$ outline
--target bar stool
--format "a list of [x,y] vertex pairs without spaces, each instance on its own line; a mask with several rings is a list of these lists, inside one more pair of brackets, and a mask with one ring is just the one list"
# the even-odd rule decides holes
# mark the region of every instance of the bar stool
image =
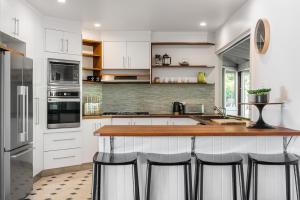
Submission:
[[138,171],[137,164],[137,153],[123,153],[119,154],[111,153],[101,153],[97,152],[94,156],[93,161],[94,165],[93,186],[92,197],[93,195],[93,200],[100,200],[101,196],[101,169],[102,165],[105,166],[114,166],[118,165],[119,166],[132,165],[133,169],[133,173],[134,179],[133,183],[134,185],[134,200],[140,200],[139,187]]
[[185,200],[192,200],[192,182],[191,161],[191,154],[189,153],[182,153],[180,154],[145,154],[145,155],[147,162],[147,171],[146,192],[146,200],[150,200],[151,187],[151,183],[152,167],[155,166],[161,167],[172,166],[182,166],[184,170],[184,188]]
[[298,166],[299,159],[293,154],[287,153],[283,153],[281,154],[250,154],[248,155],[248,159],[247,192],[247,200],[249,200],[250,196],[250,189],[252,173],[253,173],[253,200],[257,200],[257,196],[258,190],[257,191],[258,183],[258,165],[263,165],[268,166],[273,165],[281,165],[285,166],[286,178],[286,200],[291,200],[291,195],[290,190],[291,192],[290,181],[290,167],[293,166],[294,170],[296,187],[297,199],[300,200],[300,187],[299,168],[299,164]]
[[[233,196],[233,200],[237,200],[237,179],[236,175],[237,167],[239,172],[240,192],[241,198],[242,200],[246,200],[246,196],[244,182],[243,161],[243,159],[241,155],[235,153],[223,154],[202,154],[196,153],[195,181],[194,196],[194,200],[198,200],[199,184],[199,180],[200,178],[200,200],[203,200],[203,181],[204,167],[205,165],[212,166],[232,166],[232,174]],[[200,177],[199,178],[199,173],[200,173]]]

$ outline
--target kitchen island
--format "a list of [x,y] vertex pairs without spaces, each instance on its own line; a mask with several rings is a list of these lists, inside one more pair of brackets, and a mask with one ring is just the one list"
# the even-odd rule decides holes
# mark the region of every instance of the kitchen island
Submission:
[[[300,131],[283,128],[267,129],[249,129],[245,126],[237,125],[199,125],[199,121],[189,121],[189,124],[181,123],[180,125],[169,123],[162,125],[161,119],[153,118],[151,124],[136,123],[129,125],[124,125],[127,123],[113,123],[96,130],[95,135],[99,136],[99,151],[106,152],[110,152],[111,144],[115,153],[137,152],[146,153],[152,153],[171,154],[185,152],[192,152],[193,138],[195,138],[194,147],[195,152],[213,154],[218,154],[234,152],[241,153],[245,158],[244,163],[245,173],[247,168],[247,161],[246,157],[247,153],[260,153],[264,154],[279,153],[283,153],[283,138],[291,136],[300,136]],[[153,200],[179,200],[183,199],[183,182],[182,169],[175,167],[167,167],[165,168],[154,168],[153,173]],[[231,169],[226,167],[210,167],[205,169],[204,182],[204,199],[232,200]],[[105,199],[109,200],[126,199],[131,199],[132,195],[126,191],[132,191],[131,180],[131,167],[116,167],[114,168],[107,168],[105,172],[106,182],[104,191]],[[267,169],[261,166],[259,173],[259,191],[258,195],[259,199],[265,199],[280,200],[285,199],[285,189],[284,168],[275,166]],[[141,195],[144,200],[146,175],[146,163],[142,156],[140,156],[139,172]]]

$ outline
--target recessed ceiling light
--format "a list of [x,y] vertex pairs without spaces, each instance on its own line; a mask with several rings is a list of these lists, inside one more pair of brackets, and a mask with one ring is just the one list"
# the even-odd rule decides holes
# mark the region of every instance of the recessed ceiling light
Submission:
[[66,3],[66,0],[57,0],[58,3]]
[[201,22],[200,25],[202,27],[206,27],[207,25],[207,23],[205,22]]
[[94,27],[97,28],[101,27],[101,24],[100,23],[96,23],[95,22]]

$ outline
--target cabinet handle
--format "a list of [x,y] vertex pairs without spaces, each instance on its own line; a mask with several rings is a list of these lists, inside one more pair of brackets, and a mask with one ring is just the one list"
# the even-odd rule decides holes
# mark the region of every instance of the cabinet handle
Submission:
[[67,47],[66,51],[69,52],[69,40],[66,40],[66,49]]
[[18,37],[20,33],[20,20],[16,18],[16,31]]
[[39,125],[39,98],[35,98],[36,102],[36,116],[35,125]]
[[77,139],[73,138],[69,138],[67,139],[57,139],[53,140],[53,142],[57,142],[66,141],[72,141]]
[[14,30],[13,34],[16,35],[17,35],[17,19],[16,18],[12,18],[12,19],[14,22]]
[[123,56],[123,67],[125,67],[125,56]]
[[64,52],[64,39],[61,39],[61,52]]
[[55,160],[65,159],[70,158],[75,158],[77,156],[68,156],[64,157],[60,157],[52,158]]

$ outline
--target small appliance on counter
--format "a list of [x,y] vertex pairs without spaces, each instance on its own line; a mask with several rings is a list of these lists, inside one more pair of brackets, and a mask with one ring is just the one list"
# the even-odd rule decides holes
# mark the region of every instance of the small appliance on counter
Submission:
[[162,65],[168,66],[171,65],[171,58],[168,54],[164,54],[162,58]]
[[185,109],[184,113],[187,114],[196,115],[200,115],[204,114],[205,110],[205,108],[203,104],[185,104]]
[[96,116],[101,114],[100,105],[100,97],[94,96],[86,96],[88,97],[84,97],[84,101],[83,112],[85,116]]
[[184,114],[185,106],[183,103],[179,102],[173,102],[173,114],[176,115]]

